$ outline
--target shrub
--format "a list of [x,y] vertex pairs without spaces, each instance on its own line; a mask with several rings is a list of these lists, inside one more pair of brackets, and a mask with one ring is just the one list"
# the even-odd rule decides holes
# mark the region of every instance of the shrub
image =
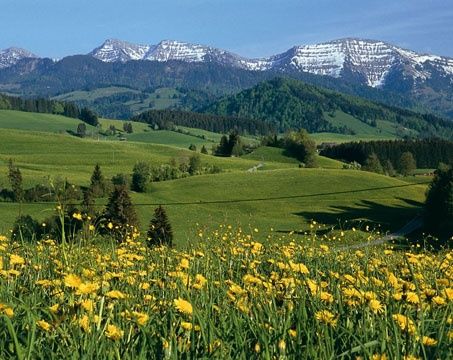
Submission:
[[149,165],[143,162],[139,162],[134,166],[133,170],[131,186],[131,190],[142,193],[146,191],[150,176],[150,170]]
[[25,241],[30,242],[40,240],[42,235],[41,226],[38,222],[29,215],[22,215],[17,218],[14,223],[11,238],[14,241]]

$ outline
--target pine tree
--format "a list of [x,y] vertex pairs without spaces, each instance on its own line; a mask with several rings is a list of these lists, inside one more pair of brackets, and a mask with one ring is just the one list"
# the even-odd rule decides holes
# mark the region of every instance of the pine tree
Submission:
[[19,168],[15,166],[12,160],[13,159],[9,159],[8,168],[8,178],[12,187],[13,199],[15,202],[19,202],[23,201],[24,193],[24,191],[22,185],[22,176]]
[[206,149],[205,145],[203,145],[200,151],[202,154],[208,154],[208,150]]
[[453,168],[442,164],[437,171],[429,187],[425,204],[425,226],[428,233],[435,236],[439,237],[440,241],[440,245],[445,244],[453,237]]
[[150,221],[149,228],[147,235],[147,242],[150,247],[155,246],[162,246],[160,245],[172,246],[173,234],[172,229],[165,210],[162,206],[160,206],[154,210],[154,218]]
[[[139,224],[137,215],[126,186],[115,186],[113,191],[110,196],[104,212],[104,216],[107,227],[109,223],[115,226],[111,229],[118,239],[123,240],[126,234],[131,232],[132,227],[138,227]],[[119,229],[115,229],[117,225]]]
[[90,186],[92,193],[93,197],[103,197],[106,193],[107,189],[107,185],[99,164],[96,164],[93,171],[91,178],[91,182]]
[[94,216],[95,214],[95,198],[93,194],[93,192],[91,188],[87,188],[83,193],[83,199],[81,205],[82,207],[82,211],[90,216]]

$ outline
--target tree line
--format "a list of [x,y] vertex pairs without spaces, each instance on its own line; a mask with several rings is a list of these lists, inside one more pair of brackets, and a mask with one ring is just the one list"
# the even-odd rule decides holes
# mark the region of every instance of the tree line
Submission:
[[375,154],[381,163],[389,161],[395,166],[399,163],[403,153],[410,152],[415,159],[417,168],[437,168],[440,163],[453,164],[453,142],[436,138],[432,139],[408,140],[389,140],[350,142],[328,147],[320,151],[320,155],[348,162],[358,162],[363,166],[371,154]]
[[74,103],[47,99],[43,98],[24,98],[0,94],[0,110],[12,110],[28,112],[43,113],[61,115],[72,118],[81,120],[89,125],[96,126],[98,125],[98,115],[87,107],[80,108]]
[[209,114],[205,114],[178,110],[150,110],[136,116],[131,119],[133,121],[144,122],[157,129],[173,130],[175,126],[183,126],[202,129],[213,132],[222,133],[227,133],[234,128],[241,134],[265,135],[273,131],[273,126],[264,122],[259,120],[230,116],[221,116]]

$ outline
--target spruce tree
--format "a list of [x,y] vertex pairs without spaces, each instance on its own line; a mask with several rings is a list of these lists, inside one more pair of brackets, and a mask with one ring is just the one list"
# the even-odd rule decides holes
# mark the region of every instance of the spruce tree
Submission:
[[427,232],[439,238],[440,240],[440,244],[452,243],[453,231],[453,168],[442,164],[436,172],[434,177],[429,187],[425,204],[425,227]]
[[208,154],[208,150],[206,149],[205,145],[203,145],[200,151],[202,154]]
[[[108,224],[110,223],[114,226],[111,230],[119,239],[123,240],[125,235],[126,234],[131,232],[132,227],[139,227],[138,218],[130,197],[126,186],[120,185],[115,187],[110,196],[104,212],[105,225],[109,228]],[[118,229],[114,228],[118,225]]]
[[152,218],[149,225],[149,229],[147,233],[147,242],[150,247],[163,245],[168,246],[172,246],[173,236],[172,228],[165,210],[162,206],[155,208],[153,220]]
[[96,164],[93,171],[91,178],[91,182],[90,186],[92,193],[93,197],[102,197],[106,194],[107,186],[105,179],[103,175],[99,164]]

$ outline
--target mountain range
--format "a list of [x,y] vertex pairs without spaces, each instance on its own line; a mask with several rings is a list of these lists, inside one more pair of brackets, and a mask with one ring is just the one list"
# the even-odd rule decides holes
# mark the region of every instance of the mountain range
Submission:
[[[41,59],[26,50],[15,48],[0,51],[0,90],[26,95],[54,95],[86,88],[116,85],[127,86],[142,90],[162,86],[182,86],[189,89],[205,90],[212,93],[223,94],[242,90],[264,80],[281,75],[298,78],[314,75],[313,82],[328,82],[318,77],[332,78],[351,85],[362,87],[358,92],[351,91],[355,95],[368,92],[363,87],[373,88],[385,92],[381,97],[393,106],[391,93],[404,97],[410,107],[430,111],[453,119],[453,58],[417,53],[382,41],[351,38],[346,38],[319,44],[295,46],[283,53],[260,59],[251,59],[214,47],[169,40],[163,41],[156,45],[138,45],[119,40],[110,39],[86,55],[70,56],[59,60]],[[155,74],[165,72],[166,79],[157,82]],[[88,79],[73,79],[82,75]],[[101,62],[96,63],[89,59]]]

